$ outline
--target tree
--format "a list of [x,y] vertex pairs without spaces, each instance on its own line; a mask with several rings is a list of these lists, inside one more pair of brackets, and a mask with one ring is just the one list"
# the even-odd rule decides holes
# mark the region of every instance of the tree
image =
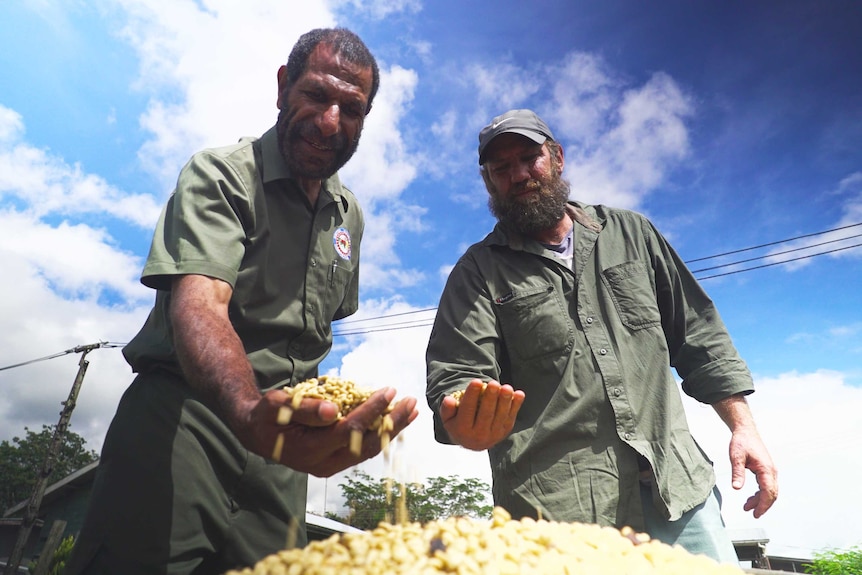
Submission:
[[346,505],[350,511],[346,518],[333,513],[326,513],[328,518],[340,521],[361,529],[374,529],[382,521],[394,522],[403,519],[422,523],[454,516],[468,516],[476,518],[490,518],[493,506],[484,504],[489,494],[489,486],[476,478],[462,479],[456,476],[430,478],[427,486],[419,483],[400,484],[388,478],[376,480],[361,470],[355,470],[340,487]]
[[857,546],[845,551],[833,550],[828,550],[815,553],[814,558],[811,565],[806,567],[808,573],[820,575],[862,575],[862,547]]
[[[36,433],[25,427],[25,438],[13,437],[12,442],[5,440],[0,443],[0,511],[6,510],[16,504],[29,499],[36,481],[44,463],[53,438],[55,426],[43,425],[41,433]],[[57,481],[73,472],[98,459],[96,452],[86,450],[84,438],[71,431],[67,431],[65,435],[48,480],[49,484]]]

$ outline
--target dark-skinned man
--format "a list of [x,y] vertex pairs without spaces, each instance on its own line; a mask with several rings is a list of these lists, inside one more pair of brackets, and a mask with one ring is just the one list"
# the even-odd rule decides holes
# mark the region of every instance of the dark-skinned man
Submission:
[[[341,28],[313,30],[301,37],[278,72],[277,124],[262,136],[194,155],[184,168],[158,224],[141,281],[157,291],[155,306],[142,329],[123,351],[137,377],[122,398],[106,438],[86,520],[67,574],[215,574],[250,565],[288,545],[304,546],[307,473],[325,478],[380,453],[380,437],[368,428],[394,401],[395,389],[383,388],[341,420],[335,403],[304,398],[286,425],[277,416],[289,398],[283,388],[315,376],[332,343],[331,322],[357,311],[359,260],[364,221],[357,199],[338,179],[337,172],[353,155],[380,82],[375,58],[355,33]],[[394,437],[417,417],[415,398],[404,398],[391,411]],[[362,447],[358,455],[350,449],[351,432],[362,432]]]

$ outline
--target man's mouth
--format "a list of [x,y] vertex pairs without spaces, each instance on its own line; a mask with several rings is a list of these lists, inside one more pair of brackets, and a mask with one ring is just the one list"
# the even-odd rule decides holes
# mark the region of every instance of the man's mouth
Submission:
[[313,141],[306,138],[303,138],[304,141],[312,147],[318,150],[322,151],[329,152],[333,151],[334,147],[324,145]]

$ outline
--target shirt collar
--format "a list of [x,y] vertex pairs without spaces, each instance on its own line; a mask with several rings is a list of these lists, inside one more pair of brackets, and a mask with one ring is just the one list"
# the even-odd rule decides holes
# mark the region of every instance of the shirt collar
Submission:
[[[273,126],[260,137],[261,155],[263,165],[261,175],[263,184],[282,179],[293,179],[279,148],[277,127]],[[322,182],[321,192],[330,196],[334,199],[348,200],[344,196],[338,175],[337,173]]]
[[[487,245],[508,245],[514,249],[525,250],[525,247],[531,242],[539,246],[539,243],[524,237],[516,231],[504,226],[498,222],[493,231],[482,241]],[[592,207],[576,201],[568,201],[567,210],[574,222],[597,233],[601,231],[602,227],[602,222],[596,221],[597,215]]]

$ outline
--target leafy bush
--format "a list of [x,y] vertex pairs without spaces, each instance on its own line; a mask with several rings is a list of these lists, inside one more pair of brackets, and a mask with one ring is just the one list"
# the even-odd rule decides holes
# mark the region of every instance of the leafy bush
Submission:
[[[65,565],[71,554],[74,544],[74,537],[71,535],[62,540],[53,554],[49,568],[47,572],[48,575],[63,575],[65,569]],[[37,561],[31,561],[28,565],[28,569],[30,573],[34,572],[37,565]]]
[[807,566],[807,572],[816,575],[862,575],[862,547],[857,546],[846,550],[827,550],[815,553],[811,566]]

